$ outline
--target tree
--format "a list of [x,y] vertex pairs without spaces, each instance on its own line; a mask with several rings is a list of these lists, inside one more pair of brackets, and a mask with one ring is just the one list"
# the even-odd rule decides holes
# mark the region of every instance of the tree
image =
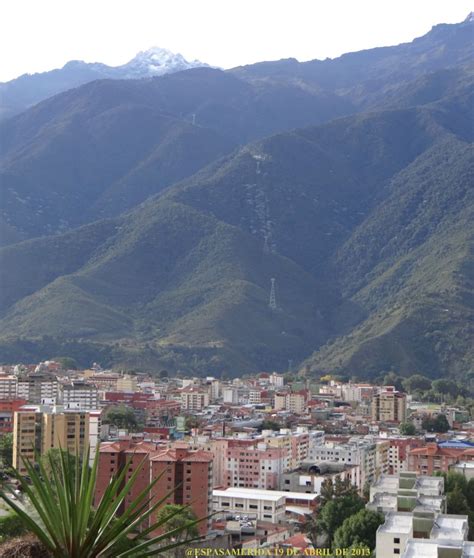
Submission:
[[161,379],[168,378],[169,376],[169,374],[167,370],[166,369],[162,369],[159,373],[160,380]]
[[322,482],[320,492],[319,501],[321,508],[329,501],[333,499],[334,495],[334,484],[332,478],[328,477]]
[[[24,464],[32,484],[27,483],[16,470],[14,474],[34,513],[28,513],[1,490],[0,496],[19,517],[27,530],[35,535],[44,548],[44,556],[55,558],[132,558],[142,558],[159,555],[184,543],[172,539],[178,537],[183,528],[191,529],[189,524],[150,538],[148,534],[165,529],[164,522],[159,519],[152,521],[169,494],[154,504],[149,492],[162,476],[155,478],[133,501],[128,502],[124,512],[117,517],[117,512],[133,488],[141,470],[139,466],[126,482],[128,466],[123,467],[121,471],[113,475],[97,507],[93,506],[97,475],[99,451],[89,468],[89,451],[87,450],[81,462],[77,455],[72,463],[61,454],[61,465],[59,475],[52,460],[49,465],[54,474],[49,477],[40,460],[38,471],[27,459]],[[151,527],[140,531],[140,527],[150,519]],[[171,514],[166,521],[173,519]]]
[[422,422],[422,428],[428,432],[444,433],[448,431],[450,427],[446,417],[443,413],[434,418],[426,417]]
[[456,486],[452,492],[448,492],[446,501],[447,505],[447,513],[452,514],[467,515],[470,511],[466,497],[461,490],[460,486]]
[[457,397],[460,393],[460,389],[457,383],[451,380],[439,379],[432,382],[432,387],[434,392],[444,395],[448,395],[452,397]]
[[123,405],[115,406],[109,408],[104,414],[102,421],[105,424],[110,424],[115,426],[120,429],[126,429],[133,432],[139,430],[139,425],[136,417],[132,409],[127,407]]
[[268,430],[279,431],[281,427],[279,423],[273,420],[271,420],[267,419],[262,422],[261,426],[261,430]]
[[336,531],[343,523],[347,518],[355,514],[360,510],[364,508],[364,502],[360,496],[352,493],[330,501],[325,504],[320,511],[319,520],[320,529],[326,536],[326,542],[329,546],[331,545]]
[[404,378],[400,376],[399,376],[393,372],[389,372],[384,376],[383,381],[383,385],[386,386],[393,386],[399,391],[403,391],[403,384]]
[[368,547],[371,551],[375,548],[376,536],[376,532],[379,526],[384,523],[384,514],[365,509],[361,509],[360,511],[344,520],[343,524],[335,531],[333,548],[347,548],[353,545]]
[[0,463],[3,468],[11,468],[13,461],[13,433],[7,433],[0,437]]
[[403,386],[407,392],[411,393],[418,390],[422,391],[426,391],[431,389],[431,380],[419,374],[415,374],[407,378],[403,382]]
[[61,356],[63,357],[56,357],[51,360],[53,360],[61,364],[61,367],[65,370],[77,370],[78,368],[78,364],[77,362],[74,358],[66,356]]
[[411,422],[405,422],[400,424],[399,428],[400,434],[404,435],[411,436],[416,434],[416,430],[415,425]]
[[[182,543],[195,540],[199,537],[199,533],[196,515],[190,507],[184,505],[174,504],[166,504],[158,514],[158,519],[168,531],[172,531],[176,529],[181,529],[180,532],[172,539]],[[183,551],[173,555],[177,558],[185,555],[183,547]]]

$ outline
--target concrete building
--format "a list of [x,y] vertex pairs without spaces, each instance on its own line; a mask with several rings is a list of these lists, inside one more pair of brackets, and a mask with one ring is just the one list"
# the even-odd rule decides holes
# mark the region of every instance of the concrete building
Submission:
[[72,382],[62,386],[62,404],[66,409],[91,410],[98,409],[99,405],[98,390],[96,386],[87,383],[83,381],[73,380]]
[[209,405],[209,395],[208,391],[192,386],[188,386],[181,391],[181,400],[182,408],[189,411],[200,411]]
[[46,402],[54,404],[58,402],[59,390],[59,384],[57,379],[54,375],[44,372],[35,373],[18,380],[18,398],[25,399],[30,403],[40,405]]
[[408,452],[408,470],[417,472],[423,475],[432,475],[436,472],[448,472],[450,467],[461,461],[470,462],[474,462],[474,444],[467,442],[448,441],[441,443],[428,443],[425,447],[410,449]]
[[404,472],[397,475],[383,475],[370,486],[370,502],[366,505],[368,509],[385,513],[392,512],[431,512],[442,513],[446,511],[446,502],[444,494],[444,479],[440,477],[424,477],[411,472]]
[[292,469],[299,467],[308,457],[309,447],[309,434],[307,428],[298,427],[296,430],[282,429],[278,432],[272,431],[262,431],[263,442],[270,447],[283,448],[286,450],[289,458],[287,468]]
[[278,374],[274,371],[273,373],[269,375],[269,383],[277,388],[283,387],[284,383],[284,377],[282,374]]
[[[161,447],[157,444],[151,444],[144,442],[135,444],[128,440],[102,444],[99,451],[99,463],[95,501],[96,506],[102,497],[111,477],[128,464],[128,477],[140,467],[137,484],[134,488],[134,492],[128,495],[123,508],[118,512],[122,514],[126,507],[139,492],[147,487],[152,480],[160,476],[160,480],[152,487],[150,506],[154,504],[168,495],[163,505],[170,504],[189,505],[198,518],[203,518],[209,516],[212,506],[212,469],[213,455],[203,451],[192,451],[186,448],[173,448],[169,449]],[[198,524],[198,528],[201,535],[205,535],[209,527],[209,522],[204,521]]]
[[226,454],[226,472],[227,476],[225,486],[268,489],[277,489],[279,476],[289,467],[289,455],[286,449],[282,447],[271,447],[263,442],[256,442],[254,440],[252,445],[245,447],[238,445],[229,445]]
[[474,558],[474,543],[470,542],[455,540],[447,540],[409,539],[400,558]]
[[384,524],[379,527],[376,534],[376,546],[377,558],[400,558],[404,553],[409,539],[425,539],[453,541],[467,541],[468,529],[468,516],[429,513],[405,512],[391,512],[386,515]]
[[18,378],[14,375],[0,374],[0,400],[16,400],[18,391]]
[[401,423],[406,421],[406,411],[407,407],[406,394],[397,391],[392,387],[387,387],[378,393],[374,394],[372,401],[372,420],[378,422],[388,422]]
[[316,463],[327,462],[341,463],[360,465],[362,486],[367,482],[372,483],[376,477],[376,444],[374,441],[354,438],[345,443],[326,442],[326,444],[316,445],[312,448],[311,457]]
[[343,481],[348,479],[351,484],[356,487],[359,491],[363,488],[361,484],[360,465],[349,465],[338,463],[304,463],[299,468],[282,474],[280,481],[280,490],[287,492],[297,492],[320,495],[323,482],[329,479],[336,483],[336,477]]
[[36,462],[37,455],[41,456],[45,454],[51,449],[62,449],[72,454],[83,453],[86,447],[90,445],[89,430],[89,413],[68,411],[69,412],[42,411],[41,408],[15,412],[14,416],[13,437],[13,465],[20,473],[25,474],[26,470],[23,460],[27,458],[32,464]]
[[250,404],[260,404],[261,402],[261,390],[259,389],[250,389],[249,392],[248,396],[248,400]]
[[223,402],[229,404],[235,405],[238,404],[239,397],[238,393],[238,389],[234,387],[224,387],[222,391],[223,395]]
[[138,383],[136,377],[131,375],[123,375],[119,376],[116,382],[116,387],[117,391],[126,392],[136,392],[138,388]]
[[245,515],[251,520],[268,521],[272,523],[283,523],[285,516],[285,498],[277,493],[270,491],[264,496],[253,491],[250,493],[233,488],[225,490],[213,490],[213,511],[222,517],[228,515]]
[[238,514],[247,516],[250,520],[254,519],[276,523],[284,521],[286,512],[300,516],[310,515],[317,506],[317,495],[294,492],[288,492],[260,489],[228,488],[224,490],[213,490],[213,510],[224,517],[228,514],[233,515]]
[[[190,505],[197,518],[204,518],[209,516],[212,510],[212,469],[213,455],[203,451],[191,451],[185,448],[175,448],[166,450],[150,458],[151,468],[151,478],[156,479],[159,475],[163,475],[152,489],[152,505],[161,499],[172,490],[164,504]],[[210,526],[210,519],[197,525],[200,534],[205,536]]]

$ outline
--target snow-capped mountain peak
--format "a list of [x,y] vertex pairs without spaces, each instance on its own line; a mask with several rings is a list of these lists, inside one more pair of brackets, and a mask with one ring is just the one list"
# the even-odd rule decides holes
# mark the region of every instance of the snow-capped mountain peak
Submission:
[[158,76],[197,67],[202,67],[208,65],[196,60],[189,62],[181,54],[171,52],[170,50],[158,47],[153,47],[144,51],[140,51],[130,62],[120,67],[120,70],[127,74],[127,77],[147,77]]

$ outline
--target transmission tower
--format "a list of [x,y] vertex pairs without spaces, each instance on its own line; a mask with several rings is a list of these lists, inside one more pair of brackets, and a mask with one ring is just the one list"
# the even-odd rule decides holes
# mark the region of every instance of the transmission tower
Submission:
[[276,280],[275,278],[271,278],[271,286],[269,304],[269,308],[273,311],[277,310],[276,296],[276,292],[275,287]]

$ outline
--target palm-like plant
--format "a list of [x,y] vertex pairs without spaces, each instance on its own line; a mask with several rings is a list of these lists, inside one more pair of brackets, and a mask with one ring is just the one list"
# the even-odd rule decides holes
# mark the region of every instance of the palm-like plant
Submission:
[[[127,495],[133,487],[139,473],[139,466],[125,483],[126,467],[113,476],[98,506],[94,508],[93,503],[98,467],[98,451],[91,468],[88,466],[90,452],[86,451],[82,459],[78,456],[71,460],[66,458],[62,451],[59,465],[49,456],[50,461],[48,470],[40,460],[38,470],[28,461],[24,461],[31,485],[16,471],[15,475],[22,488],[25,499],[37,515],[36,519],[4,492],[0,490],[0,496],[18,515],[28,530],[38,538],[53,558],[141,558],[157,556],[184,543],[177,538],[181,531],[190,527],[188,523],[153,537],[152,532],[166,528],[173,516],[181,512],[181,507],[165,518],[161,515],[148,527],[143,527],[149,518],[155,518],[157,509],[163,505],[172,492],[154,504],[149,493],[160,477],[154,479],[120,515],[117,515]],[[193,524],[199,523],[203,519],[197,519]]]

